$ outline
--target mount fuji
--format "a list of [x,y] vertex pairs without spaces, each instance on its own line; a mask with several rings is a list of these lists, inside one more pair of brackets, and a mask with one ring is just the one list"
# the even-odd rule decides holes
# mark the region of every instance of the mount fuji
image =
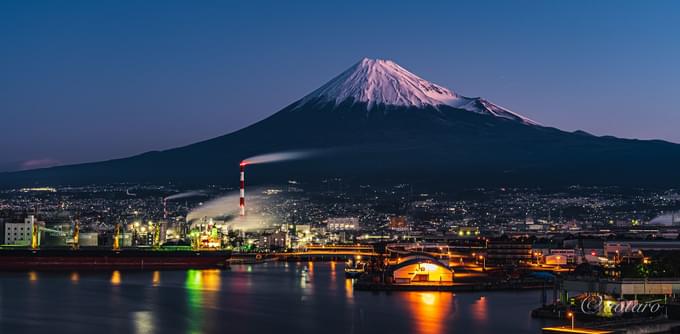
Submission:
[[423,109],[429,107],[437,109],[445,106],[477,113],[505,118],[528,124],[539,124],[527,118],[480,98],[470,98],[462,96],[450,90],[427,81],[417,76],[390,60],[371,59],[365,58],[295,104],[299,108],[319,106],[329,102],[340,105],[346,102],[365,104],[368,112],[376,106]]
[[187,146],[161,151],[154,151],[123,159],[0,174],[0,185],[88,184],[122,182],[196,184],[235,184],[239,162],[246,157],[265,153],[304,150],[322,152],[306,159],[251,167],[256,175],[249,178],[249,183],[278,183],[292,179],[314,181],[331,178],[343,178],[345,182],[394,184],[411,183],[434,189],[482,186],[555,186],[574,185],[657,186],[669,187],[680,185],[680,145],[654,140],[636,140],[594,136],[582,131],[568,132],[546,126],[482,98],[467,97],[423,79],[389,60],[363,59],[321,87],[264,120],[232,133]]

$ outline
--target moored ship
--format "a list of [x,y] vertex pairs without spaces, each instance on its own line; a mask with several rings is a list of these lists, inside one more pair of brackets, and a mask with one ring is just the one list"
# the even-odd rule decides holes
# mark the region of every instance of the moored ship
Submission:
[[359,277],[366,272],[366,263],[360,261],[360,257],[354,260],[350,259],[346,264],[344,271],[345,271],[345,276],[348,278],[357,278]]
[[121,225],[117,224],[114,229],[113,243],[112,248],[88,247],[80,248],[80,230],[77,222],[74,226],[71,247],[48,247],[44,248],[40,246],[41,232],[51,230],[32,222],[30,226],[30,246],[15,246],[0,248],[0,270],[56,270],[83,269],[87,270],[112,269],[195,269],[218,268],[228,266],[228,261],[231,256],[231,251],[214,248],[204,248],[196,237],[190,246],[160,246],[160,228],[154,229],[152,247],[138,247],[126,248],[122,247]]
[[164,250],[142,249],[136,248],[115,250],[109,249],[80,249],[76,250],[66,249],[16,249],[0,249],[0,270],[50,270],[75,269],[197,269],[225,267],[231,255],[231,251],[221,250]]

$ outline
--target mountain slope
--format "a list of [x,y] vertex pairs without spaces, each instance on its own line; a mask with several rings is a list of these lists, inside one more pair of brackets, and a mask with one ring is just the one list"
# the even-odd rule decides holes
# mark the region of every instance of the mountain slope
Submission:
[[675,171],[680,161],[680,145],[659,141],[630,140],[567,132],[543,126],[479,98],[467,98],[421,79],[391,62],[363,60],[312,93],[262,121],[230,134],[187,146],[160,152],[151,152],[125,159],[13,173],[0,174],[0,184],[8,185],[131,182],[202,184],[235,184],[239,161],[247,157],[270,152],[313,149],[320,153],[306,160],[248,167],[248,183],[283,182],[292,178],[312,181],[340,176],[348,182],[367,183],[415,183],[431,188],[450,188],[493,185],[512,186],[558,186],[571,184],[676,186],[680,184],[680,175]]

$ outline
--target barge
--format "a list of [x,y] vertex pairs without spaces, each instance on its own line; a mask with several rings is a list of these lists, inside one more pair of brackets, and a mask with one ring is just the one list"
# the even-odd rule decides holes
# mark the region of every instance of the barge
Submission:
[[118,250],[104,249],[0,249],[0,270],[43,270],[90,269],[94,270],[103,269],[195,269],[220,268],[228,266],[228,262],[232,252],[223,250],[161,250],[132,248]]

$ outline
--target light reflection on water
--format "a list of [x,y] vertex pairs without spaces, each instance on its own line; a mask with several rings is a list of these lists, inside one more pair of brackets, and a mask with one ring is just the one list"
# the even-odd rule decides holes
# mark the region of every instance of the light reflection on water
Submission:
[[134,325],[134,332],[138,334],[149,334],[154,333],[154,328],[153,313],[149,311],[137,311],[139,312],[134,312],[132,317]]
[[31,271],[28,273],[29,281],[34,282],[36,282],[38,280],[38,276],[37,272],[33,271]]
[[478,300],[474,302],[471,306],[471,314],[473,319],[477,321],[482,323],[488,321],[488,308],[487,301],[485,296],[480,296]]
[[152,285],[153,287],[157,287],[160,285],[161,279],[160,271],[157,270],[153,272],[152,277]]
[[114,270],[112,273],[110,281],[112,285],[117,286],[118,286],[122,283],[121,274],[119,270]]
[[77,272],[72,272],[70,276],[70,280],[73,284],[77,284],[80,278],[79,273]]
[[350,302],[352,302],[354,297],[354,291],[353,289],[354,279],[345,279],[345,293],[346,299]]
[[344,278],[344,262],[296,263],[267,263],[259,265],[240,265],[222,270],[77,272],[55,273],[0,273],[0,333],[41,333],[53,331],[55,325],[67,324],[62,330],[74,333],[179,333],[274,332],[373,333],[380,332],[429,334],[455,331],[468,334],[508,332],[517,333],[538,333],[542,323],[530,318],[530,310],[540,304],[540,292],[496,293],[397,292],[354,291],[352,280]]
[[413,327],[412,329],[414,333],[427,334],[441,333],[444,331],[445,321],[450,314],[452,309],[452,293],[442,292],[406,292],[399,295],[408,305],[410,310]]

